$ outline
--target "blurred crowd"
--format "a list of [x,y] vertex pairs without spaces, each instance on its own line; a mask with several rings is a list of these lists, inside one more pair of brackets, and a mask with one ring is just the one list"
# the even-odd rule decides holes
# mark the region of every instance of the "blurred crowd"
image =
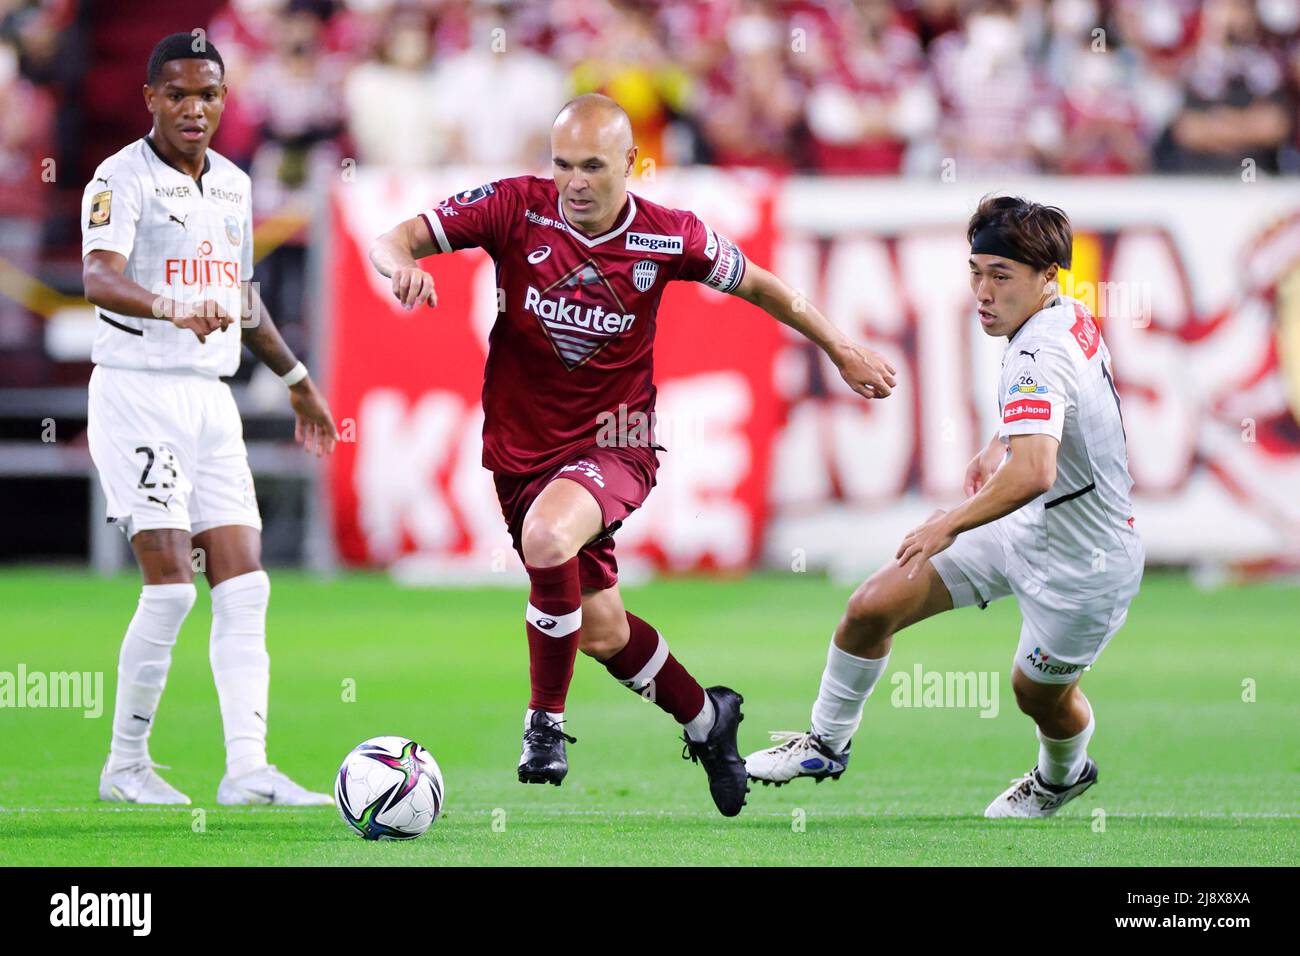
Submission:
[[419,166],[466,162],[545,168],[549,124],[558,106],[572,94],[595,90],[617,97],[633,117],[642,156],[664,165],[706,163],[832,174],[937,175],[946,159],[964,173],[993,171],[1098,174],[1235,172],[1250,157],[1260,171],[1297,171],[1300,163],[1295,115],[1300,89],[1300,0],[711,0],[406,0],[236,0],[211,24],[210,35],[226,57],[233,97],[221,143],[226,152],[258,171],[263,203],[350,154],[360,162]]
[[44,3],[24,3],[17,0],[0,0],[0,279],[12,274],[0,289],[0,331],[0,357],[30,341],[33,326],[27,309],[12,294],[20,285],[19,277],[32,274],[38,263],[48,208],[46,199],[51,190],[39,188],[57,173],[49,165],[56,152],[61,127],[70,131],[76,111],[75,104],[61,117],[58,108],[76,76],[64,54],[75,42],[75,5],[72,0]]
[[[321,184],[348,163],[416,167],[465,163],[546,172],[550,121],[561,104],[574,94],[598,90],[617,98],[631,115],[642,158],[661,166],[716,163],[820,174],[929,176],[1035,172],[1083,175],[1158,173],[1239,174],[1245,160],[1258,173],[1300,173],[1300,0],[515,0],[225,0],[210,0],[205,29],[225,59],[230,97],[215,147],[252,173],[258,216],[302,217]],[[111,153],[146,123],[142,115],[112,144],[79,137],[79,109],[90,120],[95,98],[79,87],[102,27],[85,0],[0,0],[0,260],[29,272],[45,232],[58,233],[40,181],[43,157]],[[303,267],[290,226],[289,240],[262,272],[282,311],[301,312]],[[11,299],[0,295],[0,348],[32,328],[14,317]],[[68,193],[63,240],[71,250],[78,230],[66,213],[76,200]]]
[[[208,17],[207,32],[225,58],[231,96],[216,147],[253,173],[260,212],[281,209],[344,161],[418,167],[462,162],[545,170],[549,122],[566,97],[596,89],[616,97],[632,116],[642,157],[661,165],[743,165],[826,174],[939,176],[946,163],[963,173],[1034,172],[1073,174],[1226,173],[1250,158],[1259,172],[1300,172],[1300,0],[666,0],[231,0]],[[71,36],[88,11],[73,0],[0,0],[0,221],[31,221],[39,212],[34,163],[51,154],[57,121],[67,124],[84,98],[70,88],[78,57]],[[2,244],[24,246],[23,230],[5,228]]]

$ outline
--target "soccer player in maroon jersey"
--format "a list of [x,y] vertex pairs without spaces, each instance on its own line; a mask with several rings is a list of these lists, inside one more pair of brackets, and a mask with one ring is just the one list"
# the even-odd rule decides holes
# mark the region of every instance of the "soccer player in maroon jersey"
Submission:
[[564,704],[578,649],[601,662],[618,681],[651,699],[684,726],[685,755],[704,765],[715,805],[726,817],[740,813],[746,791],[746,771],[735,745],[743,698],[728,687],[703,688],[669,652],[661,633],[625,609],[619,592],[612,534],[655,486],[658,447],[630,433],[613,442],[597,440],[601,422],[624,405],[623,421],[648,421],[653,410],[652,351],[657,307],[668,280],[697,281],[747,300],[816,343],[832,359],[848,386],[866,398],[886,397],[895,385],[894,369],[882,356],[854,344],[779,278],[747,261],[737,246],[686,211],[668,209],[628,193],[627,181],[638,157],[627,115],[613,99],[592,93],[569,102],[558,115],[551,134],[554,178],[512,177],[459,193],[380,236],[369,250],[373,266],[392,281],[392,293],[407,308],[437,304],[433,278],[416,263],[427,255],[478,246],[494,258],[502,303],[490,337],[484,388],[484,466],[493,472],[504,517],[531,582],[525,625],[530,651],[531,694],[518,773],[521,782],[560,784],[567,772]]

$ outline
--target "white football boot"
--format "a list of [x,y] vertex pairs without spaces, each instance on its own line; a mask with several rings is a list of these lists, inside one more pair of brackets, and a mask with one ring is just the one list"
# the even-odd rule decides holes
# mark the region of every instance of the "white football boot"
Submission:
[[155,768],[171,769],[163,765],[147,760],[110,772],[106,763],[100,777],[99,798],[105,801],[143,804],[184,805],[192,804],[190,798],[170,785],[155,772]]
[[220,805],[244,805],[333,806],[333,798],[328,794],[309,791],[296,783],[271,764],[235,778],[225,775],[218,788],[217,801]]
[[1098,775],[1096,763],[1089,757],[1083,771],[1076,783],[1067,787],[1056,787],[1045,782],[1038,773],[1037,767],[1011,782],[1012,786],[996,798],[984,811],[985,818],[1041,818],[1050,817],[1066,803],[1081,794],[1098,781]]
[[778,787],[799,777],[809,777],[819,783],[828,777],[838,779],[845,770],[850,755],[851,741],[842,753],[836,753],[824,744],[818,736],[811,732],[771,732],[771,739],[778,742],[777,746],[755,752],[746,757],[746,770],[749,777],[766,785],[774,784]]

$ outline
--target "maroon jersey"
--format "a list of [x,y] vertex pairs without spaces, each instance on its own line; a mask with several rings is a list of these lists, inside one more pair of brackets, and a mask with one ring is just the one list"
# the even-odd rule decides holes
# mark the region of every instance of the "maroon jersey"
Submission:
[[593,238],[568,226],[553,180],[527,176],[501,180],[459,193],[421,214],[440,253],[480,246],[495,260],[499,311],[490,335],[484,386],[484,466],[494,472],[521,475],[541,471],[594,444],[607,412],[626,423],[632,413],[652,414],[655,400],[652,353],[658,305],[667,282],[677,279],[699,281],[726,293],[735,289],[744,275],[745,259],[735,244],[714,232],[689,211],[668,209],[630,194],[612,229]]

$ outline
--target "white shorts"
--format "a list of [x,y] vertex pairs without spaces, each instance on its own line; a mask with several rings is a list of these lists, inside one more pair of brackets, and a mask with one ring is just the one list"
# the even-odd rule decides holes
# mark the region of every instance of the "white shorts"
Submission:
[[1007,548],[1011,546],[1006,526],[1001,519],[959,535],[951,547],[930,559],[949,591],[955,609],[976,604],[982,608],[993,601],[1014,593],[1019,603],[1023,624],[1013,662],[1028,678],[1041,683],[1073,683],[1099,656],[1106,645],[1126,620],[1129,605],[1140,587],[1141,572],[1118,575],[1111,588],[1087,598],[1047,588],[1023,586],[1008,573]]
[[181,529],[195,534],[220,525],[262,526],[242,432],[242,423],[229,386],[218,379],[188,373],[125,369],[96,366],[89,383],[88,443],[108,505],[108,520],[121,526],[129,539],[142,530]]

